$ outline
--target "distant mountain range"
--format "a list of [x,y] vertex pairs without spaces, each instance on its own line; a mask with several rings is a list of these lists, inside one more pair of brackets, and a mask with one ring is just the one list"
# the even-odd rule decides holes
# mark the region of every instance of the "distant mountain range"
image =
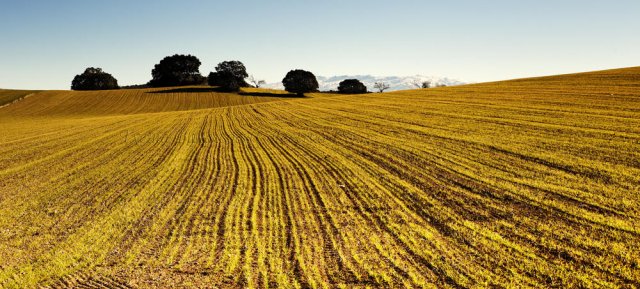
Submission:
[[[346,79],[357,79],[367,86],[369,91],[375,91],[377,90],[373,87],[376,82],[383,82],[389,85],[391,87],[386,91],[416,89],[415,83],[420,83],[424,81],[430,81],[433,86],[440,84],[451,86],[466,84],[465,82],[445,77],[417,75],[411,76],[386,76],[380,77],[368,75],[344,75],[340,76],[333,76],[331,77],[317,76],[320,91],[325,91],[336,90],[340,82]],[[282,83],[270,83],[264,86],[266,88],[283,89]]]

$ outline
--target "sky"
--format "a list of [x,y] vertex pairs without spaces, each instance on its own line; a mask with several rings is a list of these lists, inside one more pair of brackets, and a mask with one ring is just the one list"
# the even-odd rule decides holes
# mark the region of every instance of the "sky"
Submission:
[[48,1],[0,0],[0,87],[19,89],[68,89],[74,76],[83,72],[86,67],[100,67],[117,78],[120,85],[142,84],[150,80],[152,67],[166,56],[176,54],[193,54],[201,60],[200,72],[206,76],[222,60],[241,60],[249,73],[268,82],[279,82],[290,69],[304,69],[323,76],[346,75],[404,76],[417,74],[443,76],[470,82],[478,82],[635,66],[640,66],[640,0],[597,1],[589,0],[538,0],[532,1],[494,0],[393,0],[325,0],[319,1],[297,0],[198,1],[72,0]]

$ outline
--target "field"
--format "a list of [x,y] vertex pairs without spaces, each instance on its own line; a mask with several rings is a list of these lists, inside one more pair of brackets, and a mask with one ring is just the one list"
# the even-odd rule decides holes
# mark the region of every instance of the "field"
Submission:
[[[133,287],[266,288],[534,287],[640,288],[640,68],[625,69],[442,88],[362,95],[311,94],[305,98],[286,97],[271,91],[251,90],[247,96],[217,93],[201,87],[89,92],[49,91],[37,92],[0,110],[0,288],[54,287],[123,288]],[[8,91],[0,91],[0,99],[13,98]]]
[[6,106],[17,100],[24,98],[29,95],[33,93],[37,93],[37,91],[21,90],[6,90],[0,89],[0,108],[4,106]]

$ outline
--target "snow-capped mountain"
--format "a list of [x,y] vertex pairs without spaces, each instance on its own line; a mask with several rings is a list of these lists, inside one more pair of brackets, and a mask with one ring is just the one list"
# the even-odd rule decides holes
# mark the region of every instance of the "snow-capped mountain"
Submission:
[[[367,86],[369,91],[377,91],[374,87],[375,82],[383,82],[389,85],[391,87],[386,91],[416,89],[415,83],[421,83],[424,81],[430,81],[432,87],[441,84],[448,86],[452,86],[466,84],[465,82],[445,77],[429,76],[418,75],[401,77],[402,76],[389,76],[379,77],[368,75],[344,75],[340,76],[335,76],[331,77],[317,76],[320,91],[327,91],[336,90],[340,82],[346,79],[357,79]],[[284,89],[282,83],[269,83],[263,87],[277,89]]]

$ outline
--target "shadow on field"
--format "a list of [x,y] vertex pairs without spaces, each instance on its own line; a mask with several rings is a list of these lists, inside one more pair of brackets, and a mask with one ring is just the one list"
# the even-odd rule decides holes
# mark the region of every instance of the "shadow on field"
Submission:
[[188,88],[174,88],[170,89],[147,92],[148,93],[154,94],[171,93],[193,93],[214,92],[223,92],[217,88],[211,87],[190,87]]
[[295,94],[285,94],[279,93],[259,92],[240,92],[237,94],[245,96],[268,97],[288,98],[303,98],[307,96],[304,96],[300,97]]
[[[153,91],[146,93],[153,94],[180,93],[201,93],[212,92],[229,93],[229,92],[217,87],[184,87],[182,88],[175,88]],[[305,98],[306,96],[301,97],[296,94],[284,93],[258,92],[241,92],[236,93],[243,96],[267,97],[288,98]]]

